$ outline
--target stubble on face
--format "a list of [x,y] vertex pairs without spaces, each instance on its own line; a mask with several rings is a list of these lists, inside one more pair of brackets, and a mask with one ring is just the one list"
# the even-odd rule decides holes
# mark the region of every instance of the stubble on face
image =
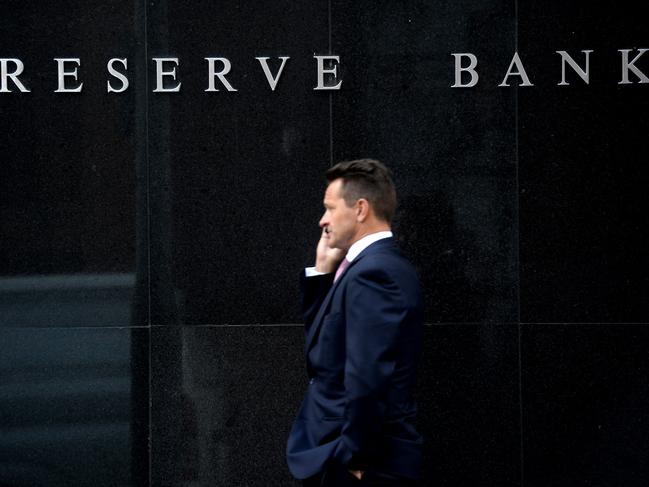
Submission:
[[325,192],[324,203],[326,210],[322,220],[328,240],[328,244],[330,248],[335,248],[347,251],[351,245],[356,229],[356,216],[353,208],[348,207],[342,195],[342,179],[336,179],[330,183]]

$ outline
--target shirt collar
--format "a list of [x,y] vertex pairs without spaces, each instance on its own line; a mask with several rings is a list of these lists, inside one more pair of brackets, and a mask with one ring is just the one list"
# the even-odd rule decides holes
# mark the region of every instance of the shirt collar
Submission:
[[351,263],[363,250],[373,243],[379,240],[387,238],[394,236],[391,231],[382,231],[374,233],[364,236],[353,244],[350,247],[345,258]]

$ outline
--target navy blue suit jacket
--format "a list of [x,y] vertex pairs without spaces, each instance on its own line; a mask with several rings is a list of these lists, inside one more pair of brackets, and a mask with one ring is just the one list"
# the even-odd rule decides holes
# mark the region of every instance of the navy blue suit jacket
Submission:
[[303,302],[306,338],[305,351],[309,385],[287,442],[287,459],[290,471],[297,479],[303,479],[322,471],[328,462],[333,461],[353,469],[375,469],[409,478],[417,478],[420,472],[422,440],[413,423],[416,408],[413,396],[417,364],[420,356],[423,319],[421,290],[415,270],[399,251],[391,237],[371,244],[355,258],[337,281],[333,284],[333,274],[303,277]]

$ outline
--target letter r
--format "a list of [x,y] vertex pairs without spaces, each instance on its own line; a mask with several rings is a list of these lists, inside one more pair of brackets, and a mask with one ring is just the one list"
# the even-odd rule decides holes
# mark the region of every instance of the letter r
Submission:
[[[30,92],[30,90],[25,87],[18,77],[24,71],[24,64],[20,59],[2,58],[0,61],[0,92],[6,93],[11,92],[8,86],[8,80],[11,79],[20,92]],[[11,62],[15,65],[15,70],[12,72],[8,72],[8,63]]]

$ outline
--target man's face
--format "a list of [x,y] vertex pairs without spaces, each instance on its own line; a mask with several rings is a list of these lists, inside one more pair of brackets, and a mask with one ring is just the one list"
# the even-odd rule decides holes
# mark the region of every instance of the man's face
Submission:
[[340,178],[331,182],[326,190],[324,200],[325,211],[319,223],[320,227],[324,229],[328,239],[328,247],[335,248],[347,251],[353,242],[357,229],[357,218],[355,206],[348,207],[342,196],[342,188],[343,180]]

